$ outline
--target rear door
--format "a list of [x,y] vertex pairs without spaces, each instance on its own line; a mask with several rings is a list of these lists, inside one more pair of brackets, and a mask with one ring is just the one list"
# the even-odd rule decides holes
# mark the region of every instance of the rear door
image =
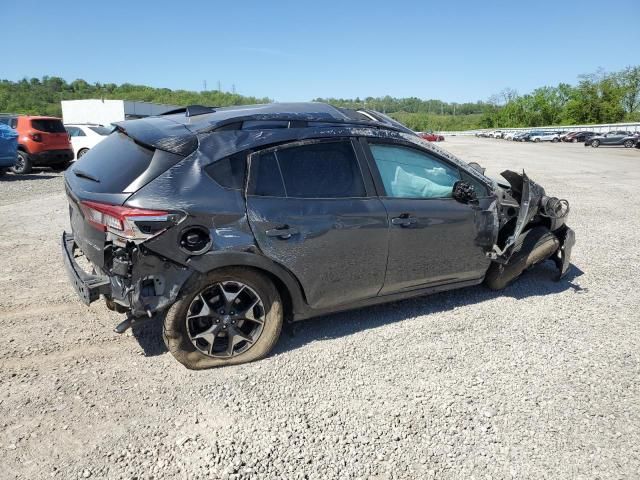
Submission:
[[603,138],[601,143],[603,144],[612,145],[621,144],[622,140],[625,136],[624,132],[620,132],[616,132],[608,133],[605,138]]
[[[433,285],[474,280],[483,277],[490,262],[485,256],[485,249],[493,245],[495,233],[492,226],[495,215],[493,198],[487,186],[453,165],[429,152],[404,143],[367,139],[369,160],[378,191],[389,216],[390,228],[389,254],[386,278],[381,294],[388,294]],[[480,200],[477,204],[464,204],[452,199],[453,184],[461,179],[473,185]]]
[[388,234],[387,215],[381,200],[376,197],[371,176],[363,163],[361,147],[358,142],[345,138],[297,142],[257,152],[250,156],[250,170],[247,188],[247,211],[250,224],[259,246],[265,255],[290,270],[301,283],[309,305],[313,308],[326,308],[376,296],[383,285],[387,260]]
[[42,138],[42,143],[48,150],[61,150],[70,148],[70,144],[69,135],[64,126],[61,120],[49,118],[31,118],[31,129],[39,133]]

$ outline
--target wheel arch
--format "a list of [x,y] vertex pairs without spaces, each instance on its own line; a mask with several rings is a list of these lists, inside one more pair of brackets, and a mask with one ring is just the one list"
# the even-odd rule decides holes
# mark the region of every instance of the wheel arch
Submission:
[[299,314],[306,312],[309,309],[303,289],[297,278],[286,268],[258,254],[246,252],[214,252],[198,257],[192,257],[190,263],[197,273],[204,274],[225,268],[233,267],[250,269],[264,275],[273,282],[281,297],[283,304],[285,316],[285,320],[292,320]]

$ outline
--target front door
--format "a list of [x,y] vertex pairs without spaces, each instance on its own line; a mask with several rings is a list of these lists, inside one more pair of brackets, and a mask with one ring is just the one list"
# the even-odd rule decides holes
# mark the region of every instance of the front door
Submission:
[[361,168],[362,160],[358,160],[360,145],[349,139],[333,140],[326,141],[305,141],[281,146],[255,153],[250,158],[250,173],[247,188],[247,211],[250,224],[259,247],[266,256],[289,269],[301,283],[309,305],[313,308],[326,308],[376,296],[382,287],[385,274],[389,230],[386,212],[381,200],[375,196],[371,178],[363,177],[363,170],[369,176],[367,167]]
[[[433,285],[479,279],[483,276],[490,262],[485,255],[485,246],[479,245],[478,219],[483,206],[487,205],[487,198],[473,205],[461,203],[452,198],[453,184],[461,179],[462,172],[457,166],[420,149],[401,144],[370,141],[369,145],[371,162],[384,205],[388,213],[390,225],[389,253],[386,278],[381,295]],[[488,197],[489,190],[479,184],[476,190],[480,197]]]

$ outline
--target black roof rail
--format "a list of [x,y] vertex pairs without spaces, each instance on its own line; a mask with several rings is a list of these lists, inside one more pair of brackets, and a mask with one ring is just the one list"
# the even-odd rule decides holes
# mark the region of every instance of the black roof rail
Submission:
[[314,123],[320,123],[337,126],[351,126],[387,129],[405,133],[412,132],[405,127],[387,123],[380,121],[368,121],[319,117],[315,118],[311,117],[303,117],[294,115],[278,114],[255,114],[230,118],[216,124],[198,130],[197,133],[206,133],[213,132],[217,130],[226,130],[233,125],[237,125],[241,128],[242,122],[253,121],[290,121],[289,128],[299,128],[303,126],[299,122]]
[[174,114],[185,113],[185,117],[189,117],[206,114],[214,113],[216,107],[211,107],[199,105],[191,105],[177,109],[171,110],[162,113],[161,115],[169,115]]

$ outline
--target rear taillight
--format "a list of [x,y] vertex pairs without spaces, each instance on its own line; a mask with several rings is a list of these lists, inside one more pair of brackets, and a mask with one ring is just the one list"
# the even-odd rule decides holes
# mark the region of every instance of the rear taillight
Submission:
[[[88,201],[82,201],[81,206],[86,220],[94,227],[101,231],[114,233],[116,235],[130,240],[139,239],[144,239],[167,227],[171,222],[170,216],[168,212],[127,207]],[[144,229],[139,228],[136,222],[141,222],[145,225]],[[157,228],[148,228],[152,224],[157,224]]]
[[42,137],[41,134],[37,133],[33,133],[30,135],[32,140],[36,142],[40,142],[42,141]]

